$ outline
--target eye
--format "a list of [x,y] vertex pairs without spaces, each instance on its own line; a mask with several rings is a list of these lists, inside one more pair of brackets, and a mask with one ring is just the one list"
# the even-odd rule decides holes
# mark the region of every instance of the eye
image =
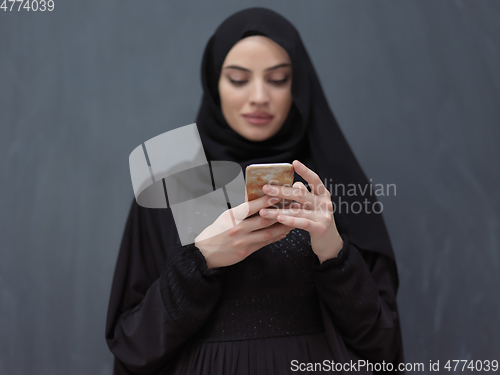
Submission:
[[228,77],[229,81],[233,84],[237,86],[240,86],[246,83],[248,81],[244,80],[234,80]]
[[285,79],[279,80],[270,80],[271,83],[277,85],[281,85],[285,84],[288,80],[288,77],[283,78]]

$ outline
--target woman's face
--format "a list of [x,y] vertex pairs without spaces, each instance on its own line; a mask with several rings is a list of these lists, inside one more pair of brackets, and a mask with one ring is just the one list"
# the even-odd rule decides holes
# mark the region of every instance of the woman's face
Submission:
[[292,73],[291,61],[286,51],[279,45],[269,38],[259,35],[254,35],[242,39],[235,44],[227,55],[223,63],[218,85],[222,112],[227,122],[232,129],[245,138],[252,141],[263,141],[271,137],[279,131],[287,117],[293,100],[291,95]]

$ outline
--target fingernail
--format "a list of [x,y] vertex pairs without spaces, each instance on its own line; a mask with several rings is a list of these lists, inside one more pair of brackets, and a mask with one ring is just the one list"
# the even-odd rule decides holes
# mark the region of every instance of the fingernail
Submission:
[[260,213],[262,214],[260,215],[267,216],[269,214],[269,210],[265,209],[261,209]]
[[268,201],[272,204],[276,203],[282,198],[277,197],[273,197],[275,198],[272,198]]

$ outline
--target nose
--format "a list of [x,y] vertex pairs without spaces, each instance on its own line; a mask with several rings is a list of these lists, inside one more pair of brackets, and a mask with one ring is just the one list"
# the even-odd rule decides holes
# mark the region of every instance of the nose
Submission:
[[269,94],[266,86],[263,80],[255,79],[251,87],[250,98],[249,97],[250,103],[250,104],[255,105],[261,105],[268,104],[269,102]]

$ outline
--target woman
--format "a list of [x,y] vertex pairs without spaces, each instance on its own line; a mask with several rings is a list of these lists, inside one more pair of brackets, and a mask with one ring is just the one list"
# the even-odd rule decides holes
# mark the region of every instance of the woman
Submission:
[[[336,184],[368,184],[367,180],[343,136],[328,106],[311,62],[295,28],[283,17],[268,9],[252,8],[238,12],[224,21],[209,40],[202,62],[203,99],[196,123],[208,159],[237,161],[243,169],[252,163],[294,162],[297,182],[291,187],[272,189],[264,197],[227,211],[235,213],[244,206],[249,209],[247,217],[233,230],[181,247],[170,209],[154,210],[141,207],[133,201],[123,237],[113,282],[106,328],[107,343],[115,358],[114,374],[288,374],[300,370],[307,374],[338,369],[333,363],[345,363],[340,372],[373,373],[370,367],[349,367],[353,361],[364,360],[374,365],[391,364],[395,371],[403,359],[401,335],[396,299],[398,277],[390,241],[381,214],[361,212],[355,214],[333,210],[329,189],[321,181],[332,181]],[[273,204],[271,199],[291,194],[297,202],[293,206],[265,213],[265,208]],[[343,198],[348,204],[377,201],[366,189],[363,195],[348,195]]]

